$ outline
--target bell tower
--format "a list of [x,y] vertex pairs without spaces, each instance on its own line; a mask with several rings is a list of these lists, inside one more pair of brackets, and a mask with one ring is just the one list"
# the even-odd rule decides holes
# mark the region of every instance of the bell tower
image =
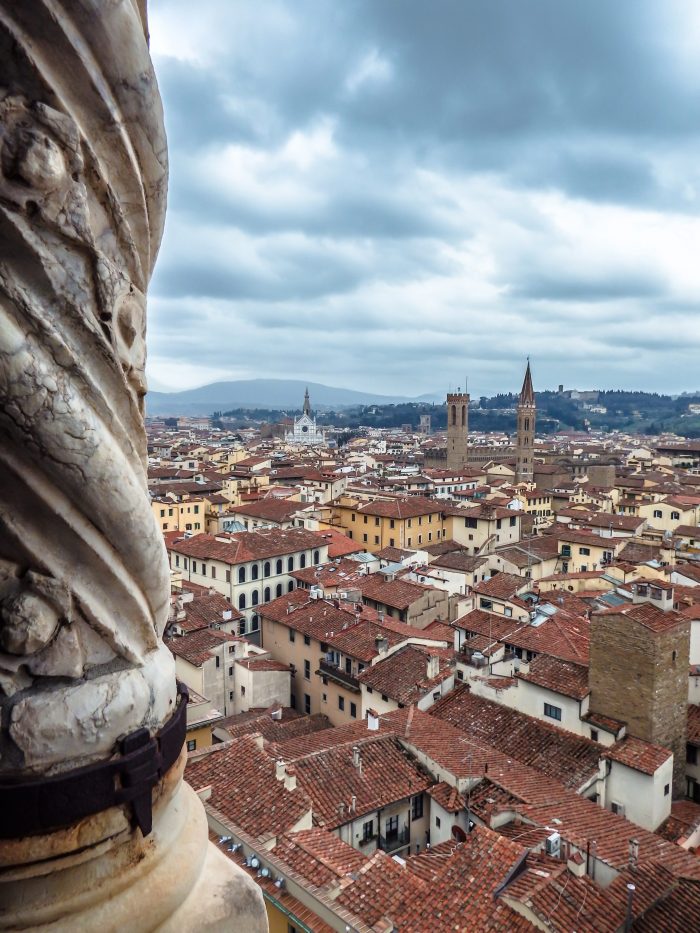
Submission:
[[536,402],[532,382],[529,358],[517,408],[516,470],[516,482],[533,482],[533,463],[536,410]]
[[468,463],[468,416],[469,396],[466,392],[462,393],[458,388],[457,393],[447,393],[447,470],[460,470],[466,467]]

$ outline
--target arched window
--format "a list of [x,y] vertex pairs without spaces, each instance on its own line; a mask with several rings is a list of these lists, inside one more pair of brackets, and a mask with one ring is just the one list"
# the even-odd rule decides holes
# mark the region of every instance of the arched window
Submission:
[[287,568],[288,572],[290,572],[294,570],[294,559],[291,555],[288,559],[287,564]]
[[257,613],[252,616],[251,623],[251,631],[257,631],[259,627],[259,617]]
[[466,426],[466,406],[462,406],[461,409],[461,425],[462,427]]
[[259,568],[257,564],[253,564],[252,566],[251,573],[251,577],[253,580],[257,580],[259,575]]
[[271,572],[271,565],[269,561],[264,562],[263,576],[265,577],[269,577]]
[[290,580],[288,584],[288,592],[292,592],[294,589],[294,581],[292,580]]
[[245,567],[240,567],[238,571],[238,582],[240,583],[244,583],[246,579],[246,571]]
[[314,550],[313,555],[313,562],[314,564],[318,564],[320,560],[320,554],[318,550]]
[[283,571],[283,563],[281,559],[278,559],[276,563],[276,574],[278,575],[282,573]]
[[524,429],[527,431],[529,431],[530,427],[530,423],[529,418],[525,418],[524,425]]
[[271,591],[270,587],[266,587],[264,591],[264,602],[269,602],[271,598]]
[[277,598],[281,597],[283,590],[283,586],[280,582],[276,587],[276,596]]
[[306,567],[306,556],[303,552],[300,556],[300,560],[299,562],[302,569]]
[[246,597],[245,593],[241,593],[239,597],[238,604],[239,611],[240,610],[245,610],[246,606]]
[[252,596],[252,605],[255,606],[258,604],[259,598],[258,593],[257,591],[253,591]]
[[457,406],[453,404],[451,407],[451,424],[456,426],[457,422],[456,407]]

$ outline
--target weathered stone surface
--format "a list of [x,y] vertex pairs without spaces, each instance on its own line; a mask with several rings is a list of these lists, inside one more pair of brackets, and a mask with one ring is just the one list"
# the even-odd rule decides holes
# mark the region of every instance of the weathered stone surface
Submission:
[[0,735],[0,773],[64,769],[108,753],[118,734],[162,724],[172,710],[174,665],[158,646],[167,613],[169,574],[162,540],[147,501],[143,420],[146,291],[161,236],[165,206],[167,159],[160,102],[144,33],[145,7],[135,1],[66,0],[59,7],[51,0],[0,0],[0,701],[6,726]]

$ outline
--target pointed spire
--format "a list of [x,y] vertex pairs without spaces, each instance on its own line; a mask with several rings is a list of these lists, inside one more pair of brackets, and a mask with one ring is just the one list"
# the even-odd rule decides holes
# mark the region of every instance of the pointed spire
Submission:
[[307,385],[305,392],[303,411],[303,414],[310,417],[311,413],[308,387]]
[[527,358],[527,366],[522,388],[519,399],[519,404],[533,406],[535,405],[535,396],[533,388],[532,381],[529,357]]

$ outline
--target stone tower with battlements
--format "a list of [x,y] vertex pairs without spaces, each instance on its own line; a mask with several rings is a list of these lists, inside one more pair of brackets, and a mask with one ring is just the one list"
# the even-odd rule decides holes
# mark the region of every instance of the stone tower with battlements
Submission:
[[457,393],[448,393],[447,398],[447,470],[459,470],[465,468],[468,463],[468,416],[469,396],[466,392],[462,393],[458,389]]
[[516,471],[516,482],[533,482],[533,464],[536,411],[536,402],[532,382],[529,359],[517,407]]

